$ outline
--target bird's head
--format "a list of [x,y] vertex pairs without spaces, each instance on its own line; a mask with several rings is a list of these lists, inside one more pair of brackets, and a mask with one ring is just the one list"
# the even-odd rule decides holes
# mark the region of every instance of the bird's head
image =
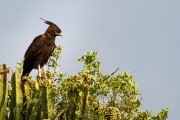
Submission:
[[62,36],[62,32],[60,28],[55,24],[52,22],[42,19],[44,18],[39,18],[43,20],[44,20],[45,23],[49,25],[49,26],[46,31],[45,33],[49,34],[56,37],[57,36]]

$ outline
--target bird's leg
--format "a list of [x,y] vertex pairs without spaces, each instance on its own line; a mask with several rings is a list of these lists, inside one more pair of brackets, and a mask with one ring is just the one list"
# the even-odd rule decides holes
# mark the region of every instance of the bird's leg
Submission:
[[45,79],[47,79],[45,67],[45,64],[42,69],[43,71],[43,75]]
[[40,65],[40,63],[38,66],[38,75],[41,79],[41,75],[40,68],[41,70]]

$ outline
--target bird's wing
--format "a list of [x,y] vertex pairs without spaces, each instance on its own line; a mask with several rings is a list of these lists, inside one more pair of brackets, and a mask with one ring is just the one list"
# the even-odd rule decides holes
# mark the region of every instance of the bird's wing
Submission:
[[40,35],[36,37],[30,45],[27,50],[25,54],[24,59],[23,71],[22,76],[23,76],[27,75],[27,77],[33,68],[34,68],[33,63],[36,59],[36,58],[41,52],[41,48],[44,44],[45,39],[46,41],[46,36],[44,35]]
[[31,59],[33,57],[37,56],[41,51],[40,47],[41,48],[44,44],[45,39],[46,41],[46,36],[44,35],[40,35],[36,37],[28,48],[25,54],[24,58],[27,59]]

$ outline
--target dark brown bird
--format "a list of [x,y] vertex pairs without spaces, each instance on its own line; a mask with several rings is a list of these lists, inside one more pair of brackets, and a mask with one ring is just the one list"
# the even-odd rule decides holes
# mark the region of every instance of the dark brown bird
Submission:
[[33,68],[34,69],[38,69],[38,74],[41,75],[40,73],[40,69],[43,68],[44,68],[44,66],[48,61],[48,60],[52,54],[54,50],[55,46],[55,37],[58,36],[62,36],[62,32],[60,28],[55,24],[49,21],[45,20],[41,18],[45,23],[49,25],[49,26],[45,32],[45,33],[36,37],[30,45],[27,50],[24,57],[23,71],[22,76],[22,80],[26,79],[28,75],[29,75]]

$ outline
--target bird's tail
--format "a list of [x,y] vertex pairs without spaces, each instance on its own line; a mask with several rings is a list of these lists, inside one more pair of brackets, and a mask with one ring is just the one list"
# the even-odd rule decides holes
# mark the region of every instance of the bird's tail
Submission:
[[21,77],[21,81],[24,82],[28,79],[27,78],[29,75],[31,71],[27,72],[25,72],[24,69]]
[[25,81],[26,80],[28,76],[21,76],[21,81]]

